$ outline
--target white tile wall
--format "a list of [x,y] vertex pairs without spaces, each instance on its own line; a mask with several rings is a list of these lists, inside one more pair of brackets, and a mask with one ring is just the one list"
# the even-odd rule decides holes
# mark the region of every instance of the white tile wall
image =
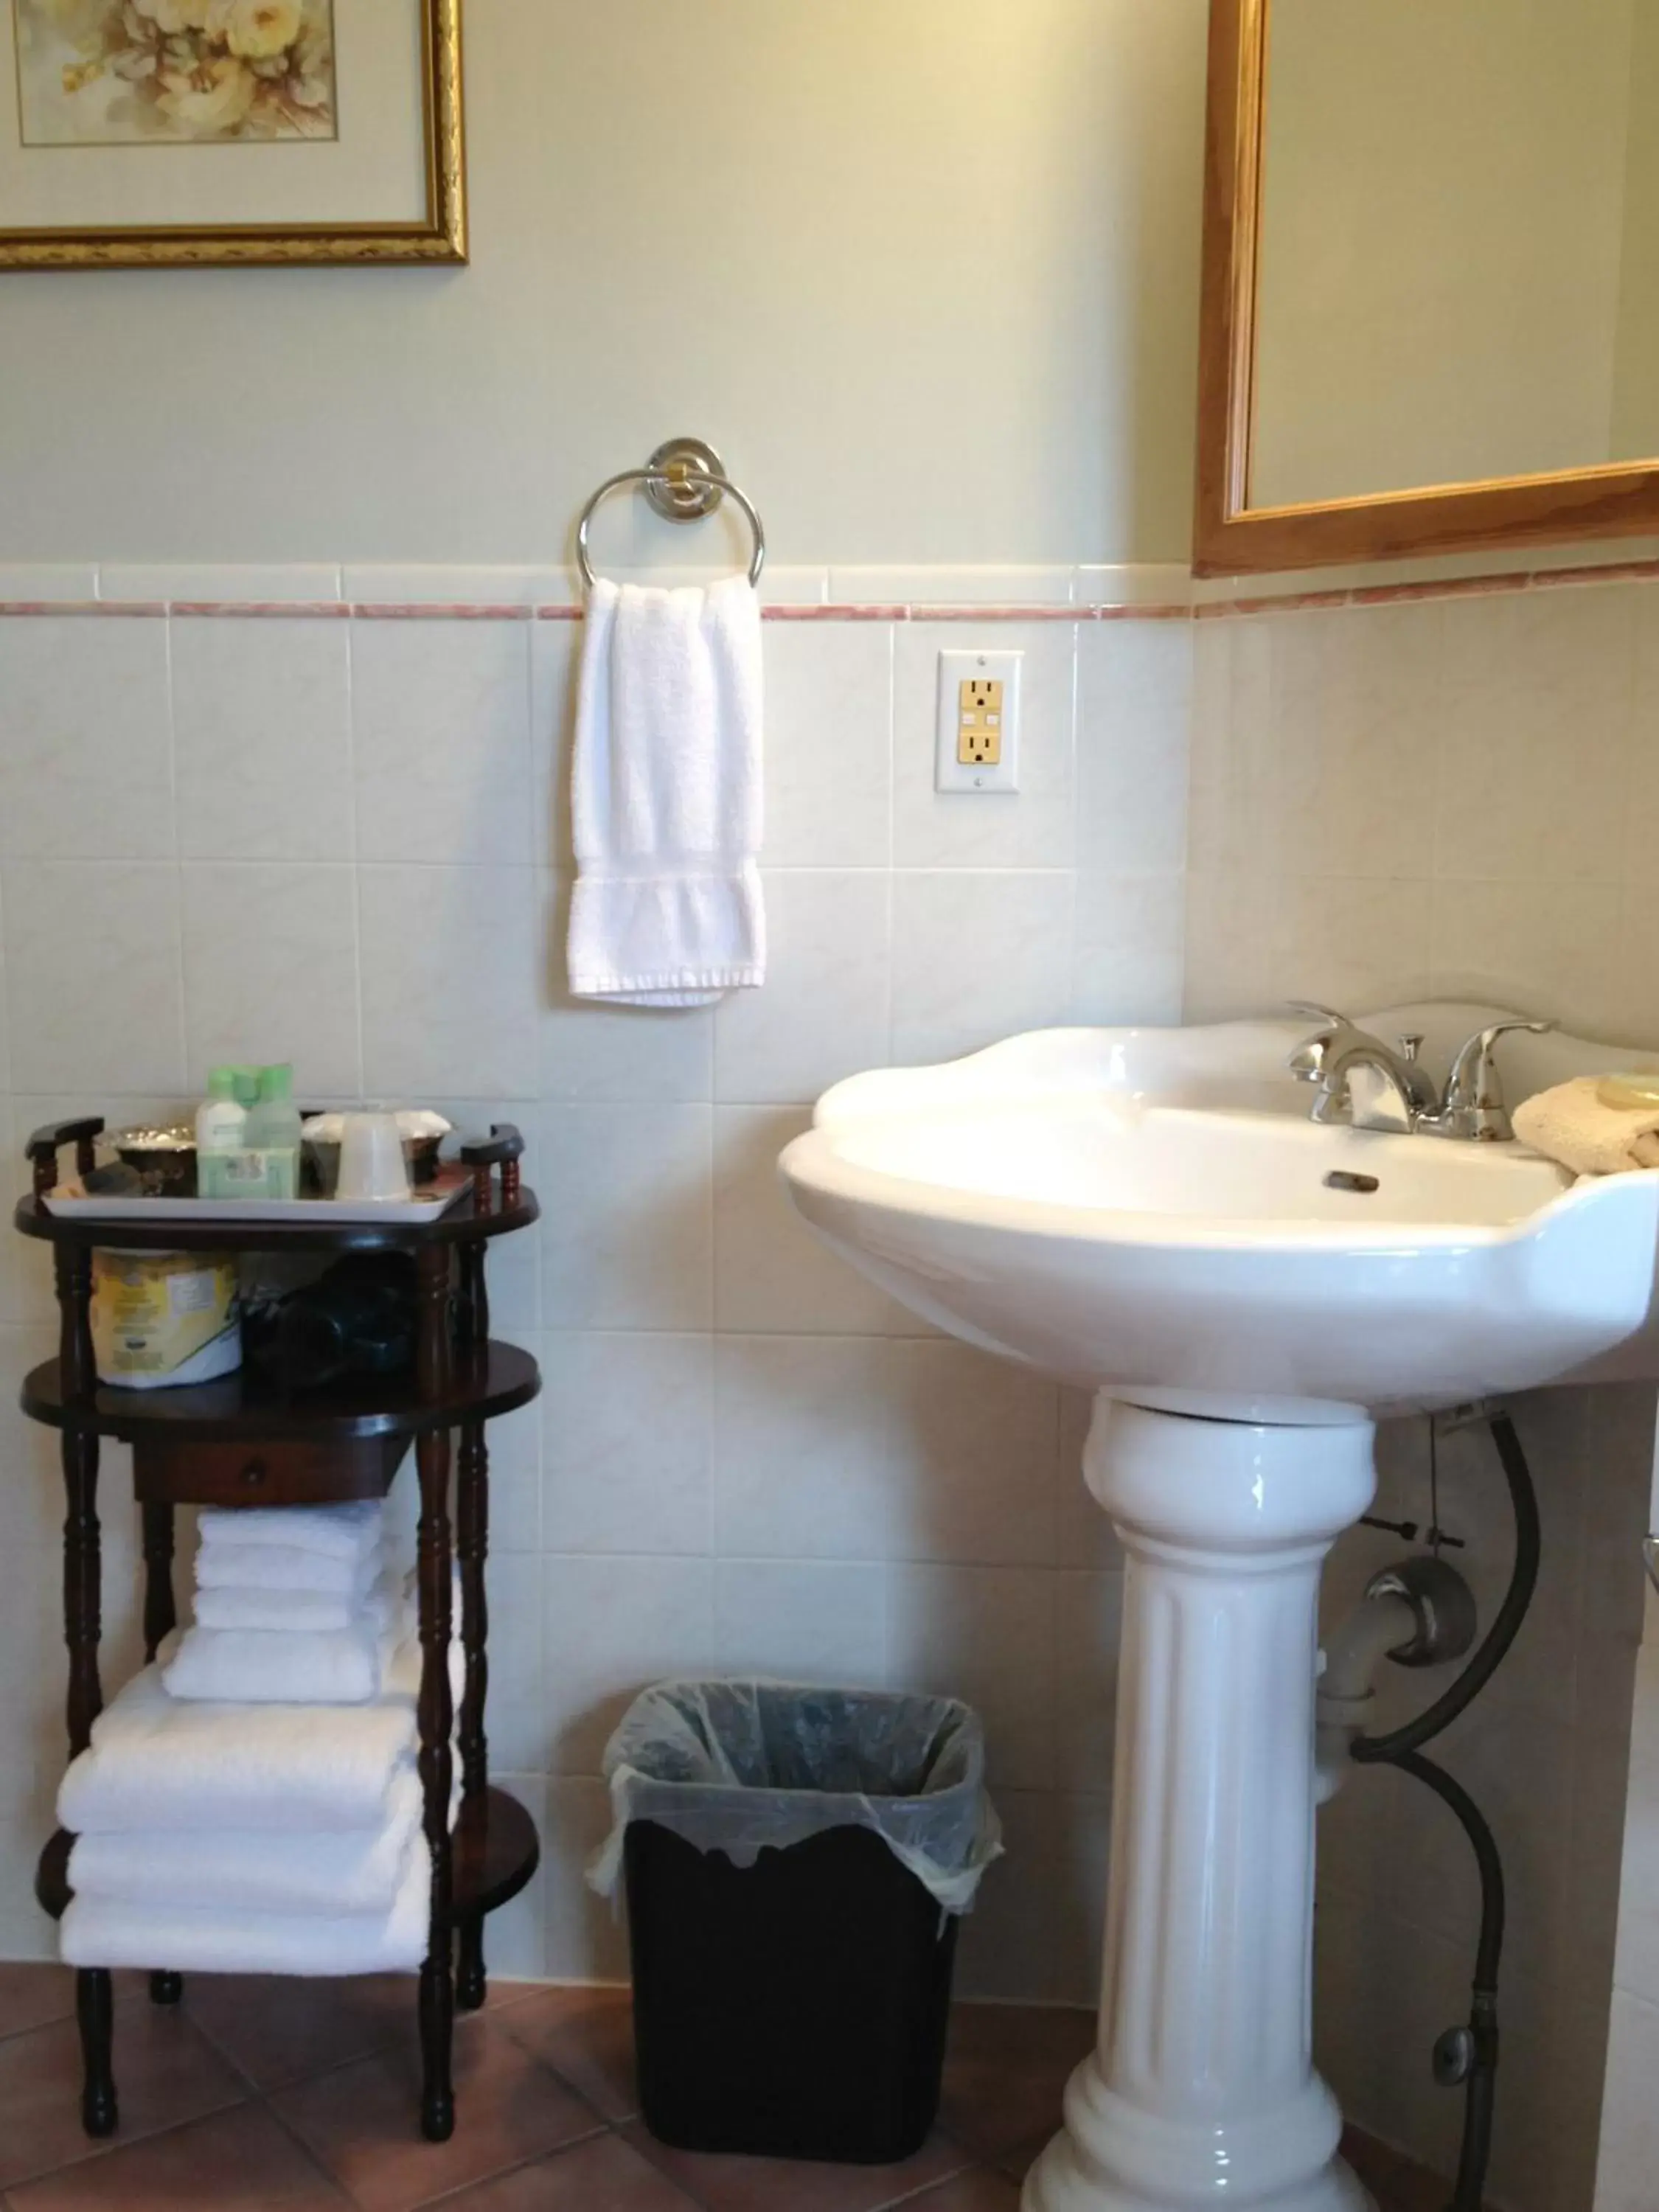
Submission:
[[[811,1241],[781,1197],[775,1159],[827,1084],[864,1066],[965,1051],[1023,1026],[1224,1016],[1310,993],[1362,1002],[1431,989],[1497,996],[1659,1046],[1659,985],[1629,951],[1659,919],[1658,589],[1613,584],[1516,597],[1220,619],[987,623],[988,641],[1026,651],[1026,788],[1014,799],[942,799],[931,792],[935,652],[976,643],[974,623],[769,623],[767,887],[775,955],[769,990],[707,1013],[646,1015],[574,1005],[557,956],[569,871],[563,780],[578,628],[568,622],[18,617],[0,620],[0,1129],[15,1188],[27,1128],[73,1106],[131,1115],[186,1099],[213,1058],[293,1054],[304,1091],[432,1099],[464,1120],[517,1120],[545,1219],[491,1259],[495,1321],[543,1360],[544,1400],[496,1432],[491,1735],[497,1766],[544,1821],[545,1873],[495,1939],[502,1970],[612,1976],[625,1960],[617,1924],[580,1875],[609,1818],[599,1762],[608,1729],[645,1680],[724,1665],[951,1690],[981,1706],[1010,1848],[963,1942],[965,1985],[1000,1996],[1088,1998],[1097,1968],[1121,1560],[1077,1472],[1087,1401],[941,1340]],[[1653,1401],[1637,1392],[1523,1409],[1545,1493],[1547,1571],[1524,1644],[1449,1755],[1498,1814],[1514,1880],[1501,2196],[1522,2212],[1584,2212],[1595,2141],[1632,1669],[1639,1625],[1630,1577]],[[1445,2154],[1455,2102],[1424,2087],[1427,2041],[1462,2009],[1471,1899],[1455,1838],[1393,1777],[1366,1774],[1323,1816],[1321,2054],[1358,2117],[1420,2155]],[[56,1483],[47,1442],[4,1410],[51,1315],[40,1255],[6,1238],[0,1259],[0,1951],[47,1947],[27,1882],[60,1761]],[[1443,1497],[1488,1615],[1505,1574],[1501,1496],[1474,1439],[1444,1455]],[[784,596],[1067,604],[1064,574],[969,580],[814,572]],[[568,592],[550,575],[401,571],[345,574],[345,599],[527,605]],[[1638,2083],[1659,2012],[1639,1907],[1622,1929],[1613,2078]],[[227,583],[135,574],[127,597],[330,599],[343,586],[325,572]],[[131,1543],[117,1453],[109,1479],[111,1675],[132,1662]],[[1421,1436],[1385,1437],[1385,1498],[1421,1517]],[[1362,1534],[1338,1554],[1334,1603],[1391,1547]],[[1638,1788],[1626,1893],[1645,1888]],[[1646,2172],[1627,2143],[1603,2174]]]
[[[1358,1007],[1432,994],[1509,1003],[1615,1040],[1659,1045],[1659,1006],[1645,962],[1628,956],[1653,908],[1658,599],[1637,585],[1202,621],[1196,625],[1185,975],[1188,1018],[1224,1018],[1307,996]],[[1595,2167],[1642,1577],[1638,1552],[1653,1455],[1653,1395],[1549,1393],[1522,1407],[1546,1522],[1543,1577],[1523,1638],[1485,1698],[1443,1748],[1496,1826],[1512,1893],[1504,1981],[1504,2061],[1492,2195],[1517,2212],[1587,2212]],[[1322,1819],[1318,2054],[1354,2119],[1444,2172],[1455,2158],[1456,2100],[1430,2087],[1425,2057],[1436,2033],[1465,2013],[1476,1890],[1462,1835],[1426,1794],[1374,1770],[1358,1775]],[[1490,1621],[1509,1570],[1503,1492],[1487,1447],[1465,1435],[1442,1451],[1443,1516],[1472,1546],[1459,1555]],[[1642,1979],[1640,1797],[1627,1836],[1620,1976],[1634,2050],[1659,1990]],[[1429,1480],[1421,1424],[1384,1433],[1381,1513],[1426,1520]],[[1649,2148],[1604,2139],[1602,2212],[1654,2202]],[[1352,1599],[1398,1543],[1363,1531],[1340,1546],[1327,1594],[1332,1609]],[[1433,1677],[1390,1686],[1402,1713],[1433,1690]],[[1632,2060],[1617,2051],[1609,2100]]]
[[[1026,789],[1012,799],[939,799],[932,791],[936,651],[976,642],[972,623],[769,623],[766,884],[773,952],[769,988],[705,1013],[647,1015],[573,1004],[557,953],[569,874],[563,785],[578,625],[556,621],[173,616],[171,619],[16,617],[0,621],[0,1133],[16,1188],[22,1132],[82,1101],[118,1118],[185,1099],[217,1059],[292,1056],[305,1094],[428,1098],[463,1121],[517,1120],[545,1212],[541,1231],[491,1253],[495,1322],[543,1360],[543,1401],[493,1431],[492,1757],[546,1821],[547,1875],[498,1940],[507,1967],[566,1975],[617,1971],[618,1932],[579,1877],[606,1818],[599,1757],[627,1698],[659,1673],[723,1666],[954,1690],[984,1709],[1013,1846],[965,1956],[969,1984],[1040,1998],[1091,1981],[1119,1561],[1076,1475],[1076,1407],[1053,1388],[939,1339],[811,1240],[781,1200],[775,1160],[823,1088],[863,1066],[966,1048],[1038,1021],[1170,1017],[1178,1009],[1189,629],[1179,623],[1026,623]],[[27,1866],[58,1766],[58,1487],[48,1438],[1,1410],[0,1949],[40,1951],[51,1935],[27,1899]],[[557,580],[515,573],[346,572],[345,599],[521,605],[567,595]],[[51,1340],[39,1255],[0,1243],[0,1407]],[[334,572],[289,578],[111,573],[127,599],[329,600]],[[1066,1808],[1087,1803],[1093,1877],[1051,1893]],[[1066,602],[1064,573],[996,580],[992,599]],[[112,1531],[126,1519],[115,1474],[105,1487]],[[821,600],[822,573],[785,595]]]
[[1659,2170],[1659,2131],[1653,2085],[1659,2080],[1659,1601],[1648,1598],[1653,1616],[1637,1663],[1614,1968],[1595,2212],[1635,2212],[1651,2199],[1654,2171]]
[[1659,1008],[1645,963],[1617,956],[1648,914],[1656,870],[1653,722],[1659,713],[1659,597],[1640,584],[1611,585],[1201,622],[1196,625],[1186,1003],[1188,1018],[1219,1018],[1311,994],[1357,1004],[1422,994],[1499,999],[1621,1041],[1659,1042]]

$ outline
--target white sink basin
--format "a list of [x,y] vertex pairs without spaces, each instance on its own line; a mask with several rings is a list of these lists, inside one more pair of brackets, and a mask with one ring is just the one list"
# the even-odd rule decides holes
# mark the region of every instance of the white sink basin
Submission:
[[[1285,1062],[1308,1025],[1266,1022],[1182,1031],[1057,1031],[1020,1037],[950,1066],[861,1076],[831,1091],[781,1164],[793,1204],[827,1242],[910,1309],[972,1343],[1097,1390],[1084,1474],[1116,1526],[1127,1557],[1101,2035],[1067,2089],[1065,2126],[1026,2179],[1024,2212],[1364,2212],[1371,2201],[1338,2154],[1341,2116],[1310,2060],[1313,1729],[1320,1570],[1332,1540],[1365,1511],[1374,1488],[1371,1416],[1553,1383],[1658,1373],[1659,1174],[1578,1183],[1522,1148],[1316,1127]],[[1501,1056],[1511,1103],[1568,1075],[1638,1062],[1642,1054],[1557,1036],[1506,1039]],[[1403,1008],[1361,1020],[1381,1036],[1421,1030],[1437,1076],[1464,1038],[1501,1016],[1473,1006]]]
[[[1634,1175],[1581,1183],[1524,1149],[1316,1127],[1283,1062],[1307,1024],[1263,1023],[1181,1031],[1057,1031],[1018,1037],[958,1064],[854,1078],[821,1101],[814,1128],[785,1152],[781,1169],[795,1205],[822,1237],[905,1304],[951,1334],[1056,1375],[1167,1410],[1273,1421],[1315,1419],[1333,1401],[1390,1413],[1554,1382],[1655,1371],[1659,1176]],[[1556,1036],[1505,1046],[1505,1066],[1539,1062],[1538,1079],[1511,1082],[1511,1103],[1562,1074],[1641,1056]],[[1482,1008],[1431,1008],[1367,1018],[1384,1034],[1431,1019],[1449,1036],[1480,1024]]]

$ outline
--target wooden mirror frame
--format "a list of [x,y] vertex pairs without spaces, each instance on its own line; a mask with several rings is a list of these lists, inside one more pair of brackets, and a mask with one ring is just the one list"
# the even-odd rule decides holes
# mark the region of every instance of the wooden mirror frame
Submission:
[[1253,405],[1267,58],[1271,0],[1211,0],[1200,326],[1194,573],[1200,575],[1248,574],[1379,561],[1419,553],[1454,551],[1509,544],[1659,533],[1659,464],[1613,464],[1559,473],[1504,478],[1274,507],[1251,507],[1248,502]]

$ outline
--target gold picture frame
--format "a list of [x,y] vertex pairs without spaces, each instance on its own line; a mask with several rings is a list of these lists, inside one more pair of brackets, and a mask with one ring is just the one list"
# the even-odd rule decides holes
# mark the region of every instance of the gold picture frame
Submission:
[[468,260],[462,50],[462,0],[416,0],[420,9],[420,65],[425,203],[422,215],[409,222],[276,223],[172,224],[152,227],[7,227],[0,205],[0,270],[86,270],[100,268],[465,264]]

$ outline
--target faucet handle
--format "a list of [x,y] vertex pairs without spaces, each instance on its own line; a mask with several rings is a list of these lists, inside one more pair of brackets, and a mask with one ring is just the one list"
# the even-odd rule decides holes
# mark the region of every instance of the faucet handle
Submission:
[[1425,1040],[1425,1034],[1421,1032],[1401,1033],[1397,1039],[1398,1048],[1403,1059],[1409,1064],[1416,1064],[1420,1057],[1421,1049]]
[[1493,1049],[1498,1039],[1509,1033],[1548,1034],[1559,1027],[1557,1022],[1515,1019],[1491,1024],[1473,1035],[1456,1054],[1448,1079],[1444,1111],[1458,1123],[1454,1133],[1481,1141],[1501,1141],[1513,1137]]
[[1337,1035],[1352,1031],[1352,1025],[1346,1016],[1320,1005],[1309,1002],[1289,1002],[1289,1011],[1321,1024],[1320,1031],[1304,1041],[1292,1051],[1286,1064],[1290,1072],[1298,1082],[1313,1084],[1322,1082],[1329,1050]]

